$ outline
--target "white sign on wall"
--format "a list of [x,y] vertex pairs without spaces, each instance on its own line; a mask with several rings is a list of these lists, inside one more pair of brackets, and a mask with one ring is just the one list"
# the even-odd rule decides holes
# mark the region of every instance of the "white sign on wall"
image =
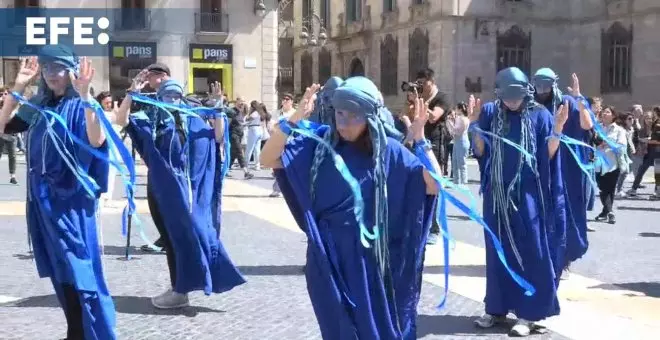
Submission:
[[256,59],[252,58],[245,58],[244,63],[244,68],[249,69],[253,69],[257,67],[257,64]]

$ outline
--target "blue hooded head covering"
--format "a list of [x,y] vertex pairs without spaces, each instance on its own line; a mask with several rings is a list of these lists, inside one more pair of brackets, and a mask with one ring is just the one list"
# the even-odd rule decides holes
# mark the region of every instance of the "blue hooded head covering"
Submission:
[[528,78],[518,67],[511,67],[502,70],[497,73],[495,83],[495,94],[498,99],[503,101],[508,100],[530,100],[533,94],[533,89],[529,83]]
[[183,96],[183,87],[178,81],[171,79],[168,80],[162,83],[157,92],[157,96],[160,100],[166,93],[175,93],[181,95],[179,96]]
[[557,75],[552,69],[548,68],[540,68],[535,74],[532,79],[532,83],[536,89],[542,88],[547,89],[551,89],[552,93],[552,113],[554,114],[557,108],[562,101],[563,95],[562,91],[559,89],[558,84],[559,77]]
[[314,112],[310,116],[309,120],[321,124],[333,126],[335,125],[334,109],[331,102],[334,91],[343,81],[341,78],[334,76],[328,79],[319,94],[315,102]]
[[53,64],[57,64],[63,66],[73,73],[77,75],[79,71],[79,58],[70,48],[64,45],[46,45],[39,50],[38,61],[40,65]]
[[340,110],[350,112],[365,117],[369,124],[376,124],[375,126],[383,129],[384,135],[400,140],[402,136],[394,127],[394,120],[392,114],[384,105],[384,100],[381,93],[373,82],[367,78],[360,76],[347,79],[334,92],[332,99],[332,105],[335,110]]
[[[46,45],[39,50],[37,55],[38,63],[43,69],[45,65],[52,64],[56,64],[65,67],[68,72],[72,72],[74,75],[78,75],[80,67],[79,59],[71,49],[64,45]],[[36,93],[30,100],[30,102],[40,107],[44,106],[55,97],[54,93],[47,85],[42,72],[38,82],[38,89]],[[22,105],[18,114],[26,121],[30,122],[37,117],[38,110],[30,106]],[[75,98],[80,96],[70,84],[69,84],[64,95],[65,98]]]

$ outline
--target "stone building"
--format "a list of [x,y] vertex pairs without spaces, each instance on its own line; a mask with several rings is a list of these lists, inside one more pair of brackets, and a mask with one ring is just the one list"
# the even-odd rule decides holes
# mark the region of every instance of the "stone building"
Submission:
[[456,101],[465,100],[469,93],[476,93],[485,98],[492,98],[494,77],[498,70],[510,66],[517,66],[529,73],[541,67],[551,67],[561,76],[560,85],[565,89],[573,71],[579,74],[584,95],[603,97],[606,103],[625,109],[634,103],[649,105],[660,104],[656,93],[660,80],[660,1],[655,0],[347,0],[303,0],[295,2],[294,15],[298,28],[303,14],[313,11],[326,20],[330,38],[324,47],[303,47],[297,33],[294,42],[295,57],[294,68],[296,93],[312,82],[323,82],[330,74],[345,76],[364,73],[380,86],[388,105],[396,107],[403,101],[399,83],[413,78],[418,69],[428,66],[436,71],[438,86]]
[[[164,62],[170,67],[173,77],[185,84],[189,92],[207,92],[209,81],[221,81],[230,99],[239,95],[248,100],[264,101],[268,108],[276,109],[277,101],[276,87],[278,68],[278,20],[276,0],[195,0],[191,1],[153,0],[0,0],[0,8],[21,8],[26,7],[52,9],[63,8],[116,9],[119,14],[112,19],[109,45],[107,56],[91,58],[97,70],[93,85],[97,92],[108,89],[118,94],[123,93],[130,84],[130,79],[142,68],[155,61]],[[13,82],[19,62],[16,57],[1,58],[0,84]],[[261,4],[265,7],[265,12],[257,10]]]

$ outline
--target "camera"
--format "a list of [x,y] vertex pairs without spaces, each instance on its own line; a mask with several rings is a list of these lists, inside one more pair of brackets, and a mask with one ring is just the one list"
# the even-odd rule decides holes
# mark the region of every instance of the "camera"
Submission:
[[416,91],[420,96],[423,91],[423,85],[417,82],[408,81],[404,81],[403,83],[402,81],[401,87],[402,91],[407,92],[414,92]]

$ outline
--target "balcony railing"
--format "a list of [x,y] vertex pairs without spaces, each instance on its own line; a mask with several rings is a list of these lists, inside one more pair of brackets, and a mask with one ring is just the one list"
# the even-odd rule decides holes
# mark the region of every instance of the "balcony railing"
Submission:
[[196,32],[201,33],[216,33],[223,34],[229,33],[229,24],[228,14],[224,13],[210,12],[199,12],[195,14],[195,24]]
[[293,84],[293,68],[291,67],[279,67],[279,84],[282,86],[286,85]]
[[115,29],[118,31],[149,31],[151,28],[151,13],[150,9],[140,8],[120,8],[115,13]]

